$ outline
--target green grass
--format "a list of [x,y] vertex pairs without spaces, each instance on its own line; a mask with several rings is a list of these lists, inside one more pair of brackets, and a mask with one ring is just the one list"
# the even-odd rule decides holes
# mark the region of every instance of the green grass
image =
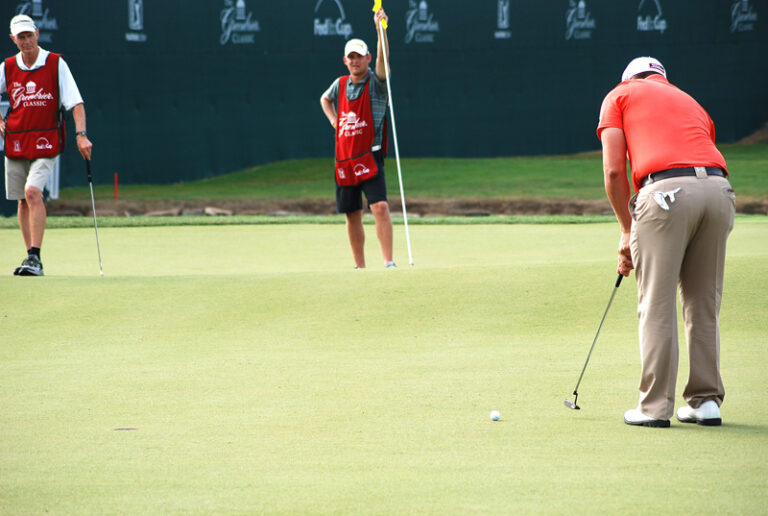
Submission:
[[[602,174],[601,154],[597,152],[573,155],[478,159],[406,158],[401,161],[407,198],[503,198],[507,197],[601,199],[605,197]],[[333,192],[333,166],[330,158],[278,162],[198,181],[185,182],[172,185],[120,185],[119,195],[122,200],[179,200],[328,198]],[[733,185],[739,196],[765,198],[768,191],[768,143],[746,145],[722,145],[721,149],[728,163]],[[400,192],[394,156],[389,156],[386,167],[388,188],[392,192]],[[61,200],[89,200],[88,188],[65,188],[61,192]],[[97,197],[111,197],[113,193],[112,177],[101,180],[97,176],[95,188]]]
[[[0,277],[0,514],[608,514],[665,511],[676,513],[760,514],[768,503],[768,407],[765,403],[766,334],[768,330],[768,222],[763,218],[739,218],[730,240],[721,321],[723,375],[727,392],[721,428],[674,424],[670,429],[631,428],[622,423],[622,412],[635,404],[639,370],[636,329],[636,293],[633,281],[625,281],[618,292],[581,386],[578,413],[562,407],[575,384],[613,286],[617,232],[616,223],[577,225],[422,225],[412,230],[416,268],[404,267],[402,226],[395,226],[399,270],[386,270],[378,264],[375,239],[369,231],[369,270],[353,271],[343,228],[333,225],[253,225],[193,227],[104,227],[100,234],[106,275],[100,279],[92,227],[48,230],[44,252],[46,278]],[[18,231],[0,231],[0,263],[15,266],[20,247]],[[678,404],[688,365],[683,356],[678,387]],[[488,420],[493,408],[503,414],[499,423]]]

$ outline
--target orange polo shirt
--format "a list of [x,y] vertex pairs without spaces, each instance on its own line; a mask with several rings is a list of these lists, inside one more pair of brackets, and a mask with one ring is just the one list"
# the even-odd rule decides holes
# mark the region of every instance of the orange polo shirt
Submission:
[[645,79],[625,81],[616,86],[605,98],[602,104],[597,132],[599,139],[603,129],[610,127],[622,129],[626,139],[634,189],[639,192],[641,180],[651,173],[671,168],[699,166],[719,167],[727,172],[725,160],[715,145],[715,130],[713,122],[705,110],[689,95],[671,84],[661,74],[654,74]]

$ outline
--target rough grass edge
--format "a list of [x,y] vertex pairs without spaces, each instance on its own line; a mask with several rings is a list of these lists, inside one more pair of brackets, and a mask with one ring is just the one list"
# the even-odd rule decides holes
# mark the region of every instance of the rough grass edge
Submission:
[[[344,215],[311,216],[295,215],[280,216],[258,215],[236,215],[234,216],[174,216],[152,217],[98,217],[97,221],[99,228],[134,227],[188,226],[269,225],[322,224],[345,224]],[[408,217],[408,225],[477,225],[522,224],[535,225],[558,224],[586,224],[615,222],[615,217],[611,215],[491,215],[485,216]],[[47,229],[89,228],[93,226],[93,219],[89,217],[62,217],[52,216],[47,219]],[[736,215],[738,222],[768,222],[768,217],[764,215]],[[0,217],[0,229],[18,229],[17,217]],[[404,225],[403,217],[395,215],[392,219],[395,225]],[[374,223],[372,216],[368,215],[364,219],[364,223],[370,225]]]

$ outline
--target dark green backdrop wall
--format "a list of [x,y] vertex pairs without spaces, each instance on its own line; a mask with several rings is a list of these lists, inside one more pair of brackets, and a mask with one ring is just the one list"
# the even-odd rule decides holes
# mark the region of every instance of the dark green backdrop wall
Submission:
[[[654,55],[666,65],[670,80],[696,97],[716,122],[719,142],[732,142],[755,130],[768,120],[768,3],[764,0],[383,0],[390,17],[392,87],[402,156],[491,156],[573,152],[600,148],[594,133],[601,99],[616,84],[627,61],[639,55]],[[62,53],[69,63],[85,99],[97,181],[108,182],[117,171],[122,182],[165,183],[207,177],[275,160],[332,155],[333,134],[319,107],[319,97],[335,77],[346,72],[341,60],[346,37],[361,37],[373,45],[372,1],[364,0],[66,0],[2,1],[5,25],[15,12],[29,12],[41,26],[41,47]],[[62,186],[85,184],[82,161],[71,144],[62,161]],[[6,39],[4,55],[12,55],[17,49]]]

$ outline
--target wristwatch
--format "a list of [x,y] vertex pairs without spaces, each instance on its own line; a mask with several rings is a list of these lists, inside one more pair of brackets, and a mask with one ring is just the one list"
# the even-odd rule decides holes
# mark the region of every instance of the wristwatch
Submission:
[[84,130],[82,131],[77,131],[75,134],[76,136],[81,135],[86,136],[87,134],[88,133]]

